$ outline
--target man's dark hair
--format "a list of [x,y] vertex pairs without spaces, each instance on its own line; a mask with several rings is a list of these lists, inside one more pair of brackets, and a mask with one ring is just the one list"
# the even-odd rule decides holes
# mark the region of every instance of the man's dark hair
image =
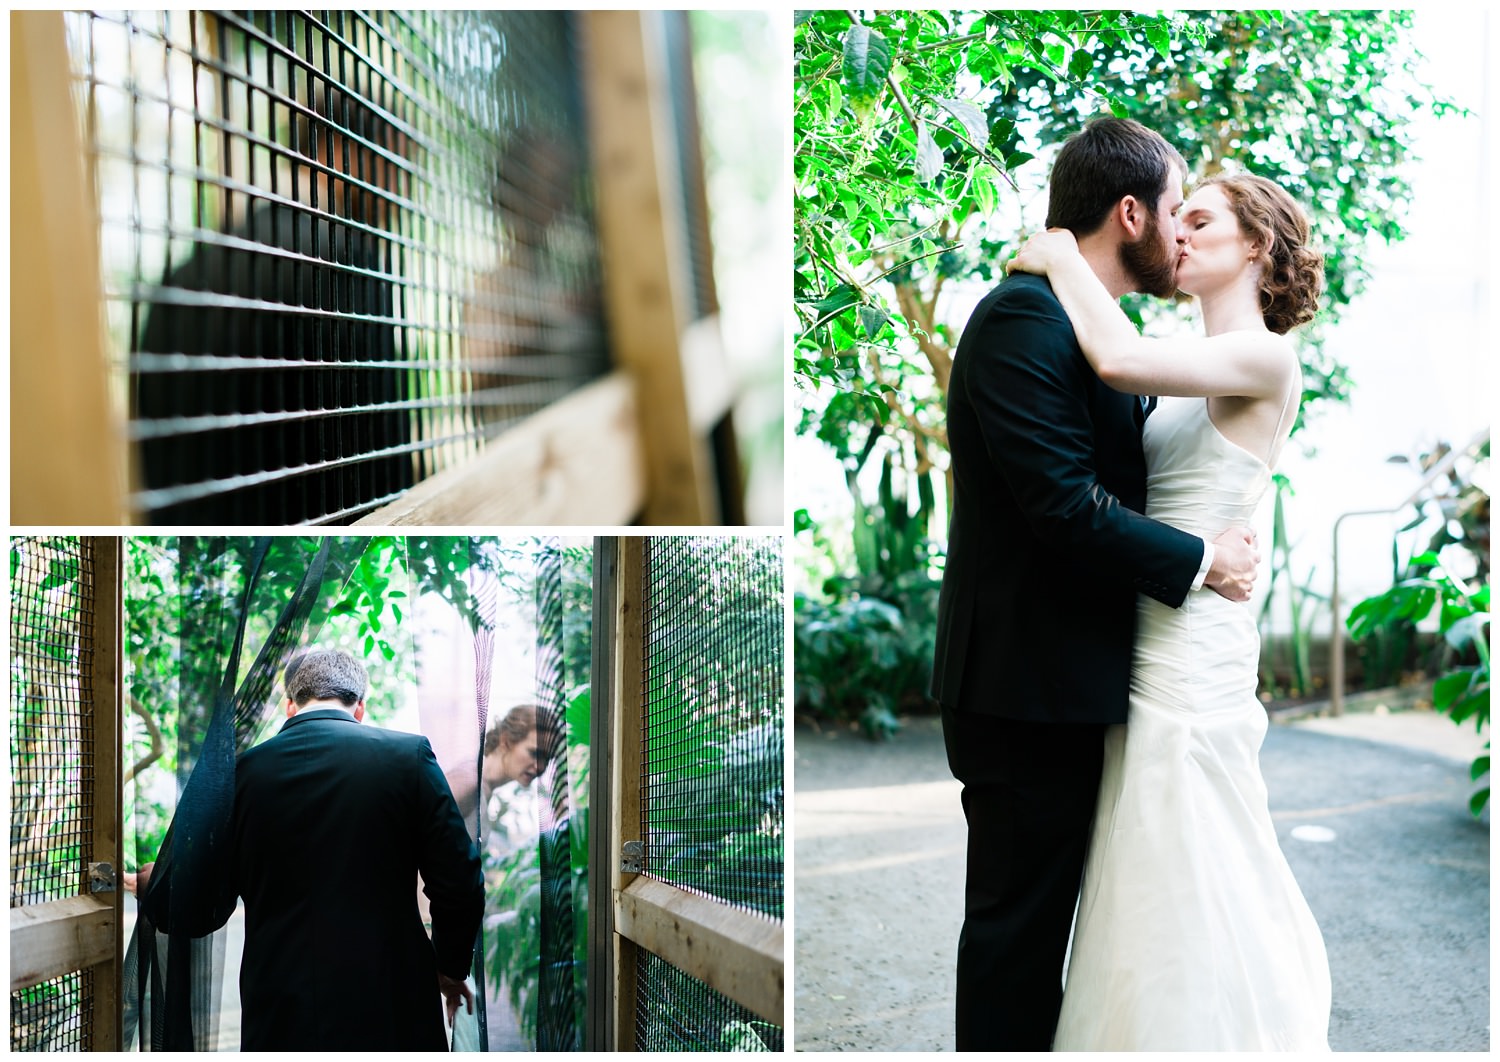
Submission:
[[287,666],[284,679],[286,695],[300,707],[314,700],[337,699],[348,708],[364,699],[368,688],[368,677],[365,668],[351,653],[343,650],[320,650],[314,649],[295,657]]
[[1067,140],[1059,151],[1051,173],[1047,227],[1067,228],[1079,237],[1098,231],[1113,207],[1126,195],[1135,197],[1153,214],[1175,166],[1184,177],[1188,169],[1182,155],[1159,135],[1134,120],[1107,117],[1091,120],[1082,131]]

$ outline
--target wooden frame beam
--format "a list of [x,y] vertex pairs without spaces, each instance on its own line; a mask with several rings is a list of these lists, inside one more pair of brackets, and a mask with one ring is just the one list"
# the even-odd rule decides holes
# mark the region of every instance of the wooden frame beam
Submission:
[[616,932],[778,1026],[784,1024],[784,926],[779,921],[690,892],[658,880],[639,878],[615,896]]
[[123,612],[122,541],[119,537],[93,537],[92,589],[94,605],[92,637],[93,657],[90,673],[93,750],[92,795],[89,802],[93,810],[92,861],[109,864],[114,869],[115,891],[95,894],[94,898],[109,904],[112,911],[112,951],[108,963],[95,970],[92,1042],[95,1051],[119,1051],[122,1038],[123,895],[122,746],[123,692],[121,682]]
[[374,526],[416,525],[544,525],[627,524],[633,522],[646,502],[646,481],[634,387],[627,374],[616,372],[570,394],[492,440],[479,456],[420,482],[395,501],[358,520],[355,525]]
[[11,218],[10,511],[12,524],[116,525],[125,522],[126,445],[109,393],[98,253],[97,208],[77,130],[62,12],[34,11],[11,13]]
[[115,960],[119,927],[115,918],[114,905],[110,900],[84,894],[44,903],[11,907],[10,915],[11,991],[28,987],[62,975]]
[[[611,693],[613,716],[609,739],[614,750],[610,770],[610,782],[615,798],[611,809],[609,858],[611,895],[618,895],[640,876],[622,869],[622,856],[626,842],[640,840],[641,806],[640,780],[643,774],[644,738],[643,656],[645,624],[645,599],[643,589],[646,540],[638,537],[619,538],[615,610],[614,685]],[[637,945],[617,932],[611,934],[615,975],[613,1046],[616,1050],[633,1050],[635,1041]]]
[[594,10],[580,13],[592,160],[595,175],[597,214],[606,306],[616,364],[635,375],[639,384],[648,484],[644,523],[695,525],[719,523],[719,508],[706,441],[695,430],[683,360],[683,333],[688,324],[689,284],[683,226],[683,192],[674,161],[675,144],[660,11]]

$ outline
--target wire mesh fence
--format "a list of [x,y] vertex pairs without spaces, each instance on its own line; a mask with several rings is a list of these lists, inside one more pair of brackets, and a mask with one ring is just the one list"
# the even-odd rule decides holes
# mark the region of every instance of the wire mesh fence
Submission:
[[92,1049],[93,970],[86,970],[66,974],[12,992],[11,1023],[11,1051],[86,1051]]
[[635,1051],[742,1050],[783,1052],[785,1032],[645,949],[638,950]]
[[[11,545],[10,704],[10,904],[14,908],[77,896],[84,893],[87,865],[93,858],[94,691],[92,687],[94,640],[93,543],[84,537],[16,538]],[[92,975],[85,971],[66,974],[12,992],[11,1045],[13,1050],[84,1050],[90,1048]]]
[[11,681],[11,839],[10,843],[11,905],[36,904],[81,893],[93,835],[91,787],[93,762],[92,619],[95,605],[91,582],[92,542],[71,537],[19,539],[12,544]]
[[[644,761],[640,829],[646,840],[645,875],[764,917],[781,919],[784,907],[783,578],[780,538],[657,537],[647,540],[643,567]],[[639,970],[637,1037],[641,1049],[734,1048],[746,1034],[767,1044],[780,1042],[781,1031],[647,952]]]
[[607,369],[592,203],[572,17],[568,12],[183,12],[70,14],[68,22],[78,101],[99,193],[103,281],[110,341],[128,407],[136,460],[135,508],[153,523],[347,523],[393,499],[415,483],[469,458],[500,432]]
[[781,548],[779,538],[663,537],[648,539],[645,569],[645,783],[642,802],[648,876],[778,918],[782,914],[783,740],[783,638]]

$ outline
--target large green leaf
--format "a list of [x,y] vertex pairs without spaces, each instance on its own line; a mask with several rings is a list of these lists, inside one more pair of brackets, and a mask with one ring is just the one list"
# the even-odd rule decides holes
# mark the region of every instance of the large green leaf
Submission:
[[918,181],[925,184],[934,180],[943,169],[943,152],[935,143],[924,121],[918,120],[917,125],[917,136],[915,152],[915,173]]
[[851,98],[861,102],[871,100],[881,92],[891,66],[891,53],[889,44],[881,34],[864,25],[857,25],[850,28],[844,37],[842,79],[848,94]]
[[989,126],[983,110],[975,104],[967,100],[942,97],[934,97],[937,102],[959,120],[968,138],[976,147],[983,148],[989,139]]

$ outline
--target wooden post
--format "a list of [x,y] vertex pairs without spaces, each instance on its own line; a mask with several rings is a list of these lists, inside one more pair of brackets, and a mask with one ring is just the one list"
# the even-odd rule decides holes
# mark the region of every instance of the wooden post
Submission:
[[[616,897],[640,876],[621,868],[625,842],[641,840],[641,779],[644,767],[644,733],[643,658],[645,627],[643,581],[646,541],[641,538],[623,538],[618,541],[618,572],[615,629],[615,653],[614,718],[609,737],[614,751],[610,776],[615,797],[610,817],[610,846],[611,888],[608,901],[613,909]],[[615,971],[614,1050],[633,1050],[635,1040],[637,945],[616,933],[612,933]]]
[[674,161],[675,137],[666,75],[660,11],[589,10],[581,13],[583,64],[607,313],[616,363],[636,377],[647,468],[646,524],[713,524],[721,519],[707,441],[694,425],[693,402],[684,368],[683,334],[688,324],[690,288],[683,223],[683,192]]
[[121,978],[123,961],[123,840],[121,775],[123,699],[121,676],[122,644],[122,539],[114,537],[97,537],[92,540],[94,614],[92,636],[91,700],[93,752],[93,861],[108,864],[114,869],[115,891],[93,894],[113,907],[112,952],[109,962],[95,968],[92,1047],[100,1051],[120,1051],[122,1036]]
[[109,397],[100,283],[97,211],[77,126],[62,12],[32,11],[11,14],[11,381],[11,522],[16,525],[116,525],[125,522],[124,502],[127,460],[123,431]]

